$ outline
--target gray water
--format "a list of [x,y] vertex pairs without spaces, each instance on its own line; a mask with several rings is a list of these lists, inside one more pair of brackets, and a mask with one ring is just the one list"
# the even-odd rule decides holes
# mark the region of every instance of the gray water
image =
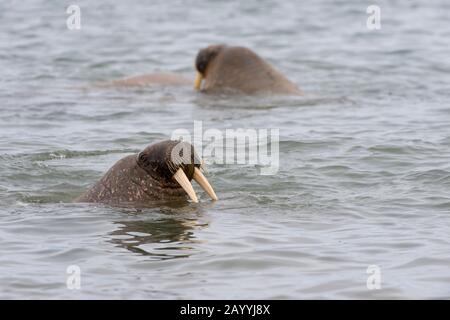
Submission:
[[[0,5],[0,298],[133,298],[144,299],[266,298],[285,299],[324,298],[450,298],[450,115],[449,2],[444,0],[422,1],[375,1],[381,8],[381,30],[366,29],[366,8],[373,2],[355,1],[172,1],[170,6],[164,1],[4,1]],[[99,205],[74,204],[70,201],[95,182],[119,159],[158,140],[168,139],[176,128],[193,129],[193,120],[203,121],[203,128],[280,128],[280,167],[277,175],[261,176],[256,165],[212,164],[207,167],[208,177],[221,200],[214,203],[196,187],[201,203],[166,204],[150,209],[117,208]],[[194,78],[193,60],[198,50],[213,42],[248,46],[277,67],[308,94],[303,98],[207,98],[189,88],[95,88],[92,84],[146,72],[175,72]],[[81,30],[66,29],[66,8],[71,4],[81,5]],[[81,289],[69,290],[66,284],[70,264],[81,268]],[[369,290],[366,284],[369,265],[379,266],[381,289]]]

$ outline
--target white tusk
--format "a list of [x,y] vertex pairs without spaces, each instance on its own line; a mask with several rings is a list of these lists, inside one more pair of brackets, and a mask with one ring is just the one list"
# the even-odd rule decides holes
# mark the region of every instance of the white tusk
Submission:
[[173,177],[180,185],[186,192],[193,202],[198,203],[198,200],[195,192],[192,185],[188,179],[186,175],[182,169],[180,168],[176,172]]
[[201,89],[201,85],[203,80],[203,75],[199,72],[197,72],[197,73],[194,86],[195,90],[199,90]]
[[206,178],[198,168],[197,167],[194,169],[194,173],[193,178],[208,194],[212,199],[217,201],[218,199],[212,187]]

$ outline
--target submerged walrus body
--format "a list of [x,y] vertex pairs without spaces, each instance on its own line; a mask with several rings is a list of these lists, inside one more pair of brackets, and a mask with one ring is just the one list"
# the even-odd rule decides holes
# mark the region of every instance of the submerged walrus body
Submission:
[[99,83],[95,86],[100,87],[169,87],[188,86],[193,82],[189,79],[181,75],[173,73],[154,73],[152,74],[138,75],[106,82]]
[[216,93],[224,91],[235,91],[247,94],[257,94],[261,93],[287,95],[301,95],[302,93],[298,87],[251,50],[244,47],[240,47],[221,45],[212,45],[198,52],[195,64],[197,71],[197,77],[195,83],[195,88],[203,92],[212,93]]
[[200,160],[190,144],[184,142],[167,140],[149,146],[140,153],[128,156],[120,160],[93,186],[84,194],[77,198],[74,202],[86,202],[116,204],[138,204],[143,205],[157,200],[180,199],[186,198],[186,193],[193,202],[198,202],[196,194],[190,182],[194,178],[213,200],[218,200],[213,189],[200,170]]

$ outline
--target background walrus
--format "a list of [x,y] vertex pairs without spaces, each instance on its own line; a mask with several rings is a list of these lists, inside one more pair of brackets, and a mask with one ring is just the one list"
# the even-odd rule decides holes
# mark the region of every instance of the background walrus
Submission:
[[302,93],[297,86],[255,53],[249,49],[244,47],[221,45],[212,45],[199,51],[195,63],[197,71],[197,77],[195,83],[195,88],[204,92],[216,92],[226,90],[235,90],[247,94],[261,93],[298,95]]
[[198,202],[196,194],[190,182],[193,178],[208,193],[213,200],[217,200],[217,196],[208,181],[200,171],[200,159],[191,145],[185,142],[166,140],[149,146],[139,153],[125,157],[117,162],[101,179],[84,194],[77,198],[74,202],[93,202],[113,204],[144,204],[155,200],[172,198],[189,196],[193,202]]

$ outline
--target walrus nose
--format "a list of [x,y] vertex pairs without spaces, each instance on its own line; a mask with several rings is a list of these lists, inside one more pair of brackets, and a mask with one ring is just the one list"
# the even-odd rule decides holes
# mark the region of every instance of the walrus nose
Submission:
[[[185,191],[194,203],[198,203],[198,199],[194,189],[182,168],[179,168],[173,176],[173,177],[180,185]],[[199,169],[195,166],[193,178],[208,194],[214,201],[218,200],[218,198],[209,182]]]

